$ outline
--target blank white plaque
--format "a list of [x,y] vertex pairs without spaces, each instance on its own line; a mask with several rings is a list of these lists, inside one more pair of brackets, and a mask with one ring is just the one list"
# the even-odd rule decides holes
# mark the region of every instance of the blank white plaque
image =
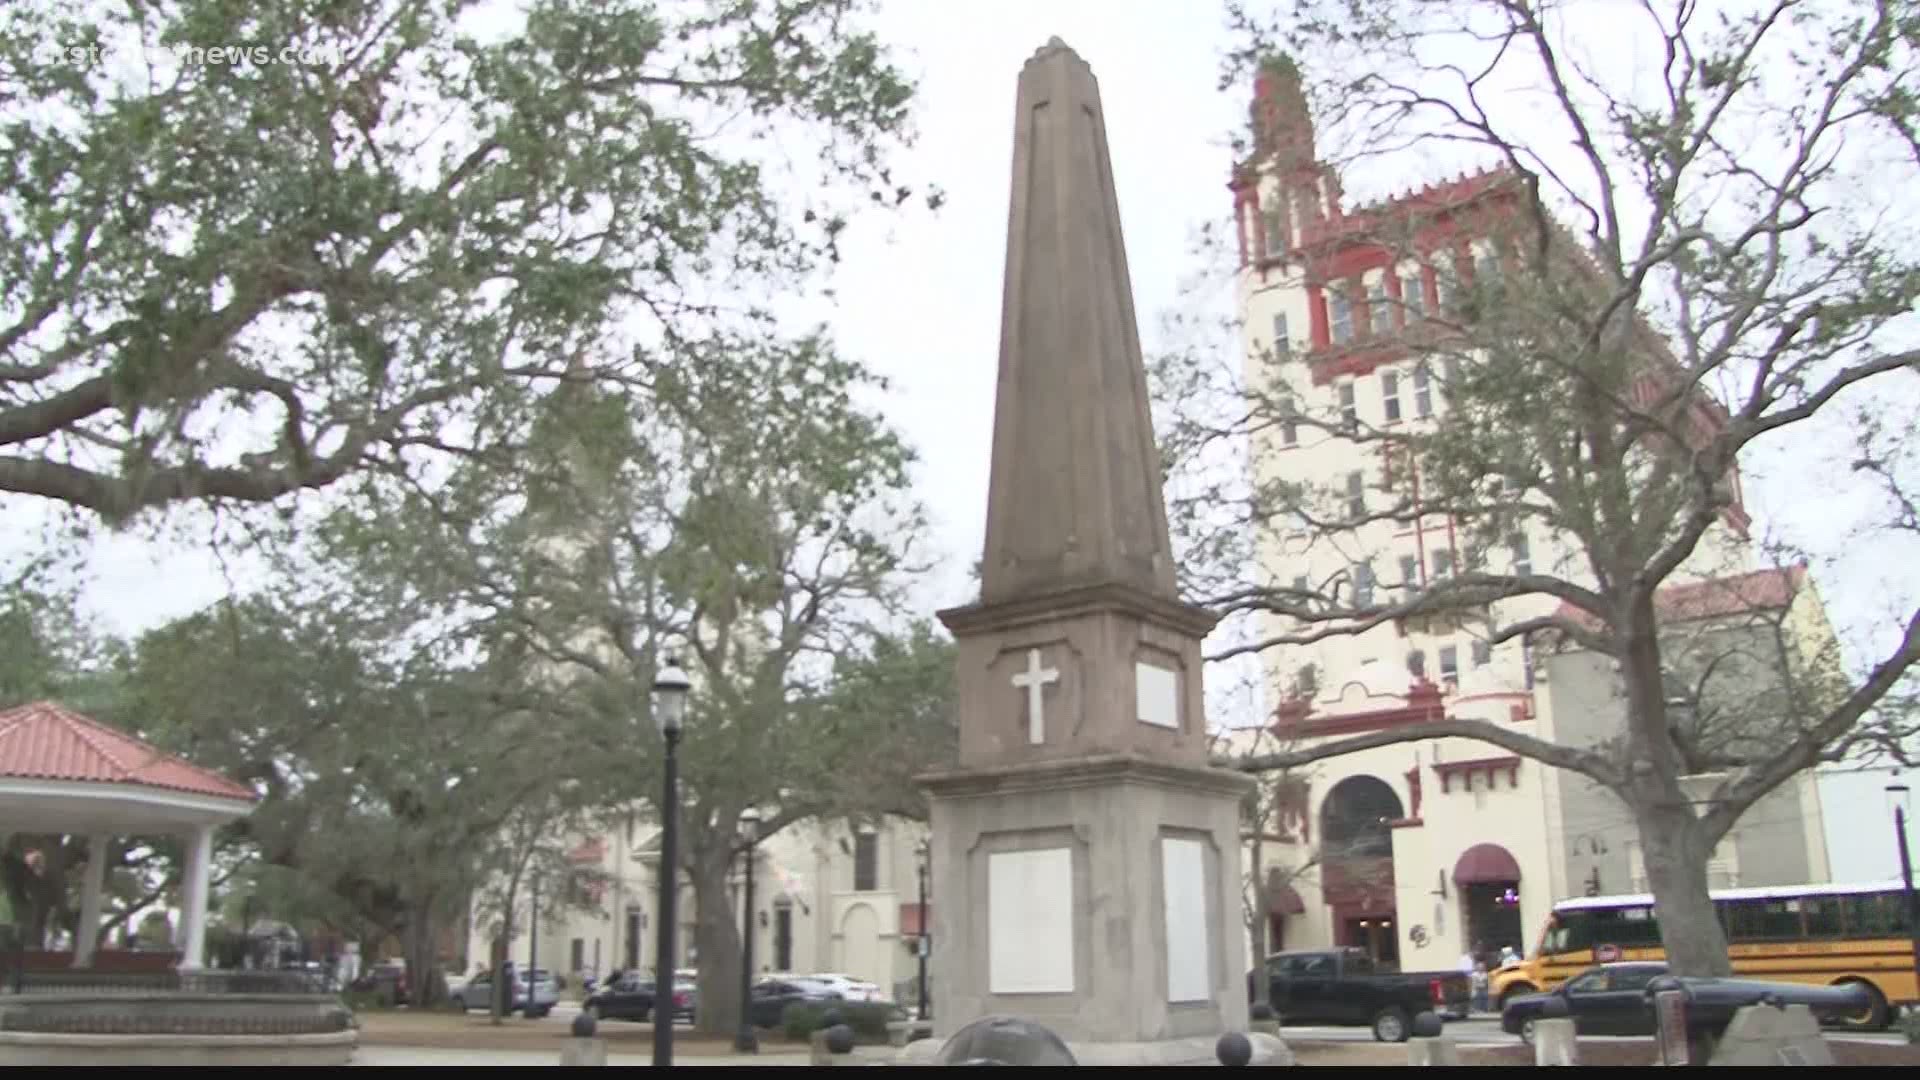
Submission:
[[1162,851],[1167,953],[1167,1000],[1171,1003],[1205,1001],[1210,999],[1210,980],[1204,851],[1200,840],[1162,837]]
[[1179,726],[1178,715],[1179,681],[1177,671],[1140,661],[1136,661],[1136,678],[1137,714],[1139,722],[1175,729]]
[[988,881],[989,989],[994,994],[1039,993],[1070,993],[1074,991],[1073,906],[1072,850],[1065,847],[994,853],[988,856]]

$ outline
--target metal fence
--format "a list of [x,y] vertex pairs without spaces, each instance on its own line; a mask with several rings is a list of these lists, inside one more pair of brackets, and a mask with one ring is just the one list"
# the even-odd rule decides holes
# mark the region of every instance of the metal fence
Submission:
[[16,970],[7,981],[15,993],[65,993],[95,995],[191,994],[196,995],[315,995],[334,993],[333,982],[322,973],[266,970],[215,970],[151,972],[109,972],[81,969],[53,972]]

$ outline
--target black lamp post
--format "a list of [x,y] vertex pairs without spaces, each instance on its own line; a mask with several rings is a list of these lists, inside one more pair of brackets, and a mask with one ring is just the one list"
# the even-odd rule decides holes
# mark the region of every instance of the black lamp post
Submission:
[[928,1017],[928,957],[930,945],[930,927],[928,905],[928,890],[930,845],[925,839],[916,846],[919,901],[919,926],[917,988],[917,1019],[925,1021]]
[[742,927],[743,941],[740,988],[741,992],[740,1020],[734,1046],[737,1052],[757,1054],[758,1046],[752,1023],[750,1007],[753,965],[754,861],[759,832],[760,816],[756,809],[749,807],[740,814],[741,831],[746,841]]
[[652,714],[663,738],[665,748],[663,793],[659,809],[662,821],[659,869],[660,878],[653,1041],[653,1067],[672,1066],[673,999],[677,884],[676,832],[678,811],[677,778],[677,747],[684,723],[691,684],[687,674],[679,668],[676,659],[668,655],[665,667],[657,673],[653,686]]
[[1897,777],[1886,786],[1887,799],[1892,805],[1909,929],[1913,940],[1913,959],[1917,978],[1920,978],[1920,896],[1916,895],[1906,828],[1906,813],[1910,792],[1909,787]]

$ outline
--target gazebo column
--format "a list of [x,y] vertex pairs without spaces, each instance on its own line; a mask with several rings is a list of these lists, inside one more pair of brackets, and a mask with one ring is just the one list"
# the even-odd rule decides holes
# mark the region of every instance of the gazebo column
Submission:
[[182,956],[178,966],[182,970],[197,970],[204,966],[205,935],[209,890],[213,826],[201,825],[187,835],[187,862],[182,892]]
[[95,951],[100,925],[106,863],[108,859],[110,837],[105,834],[93,834],[88,836],[88,858],[84,873],[81,909],[75,932],[73,966],[77,968],[89,966]]

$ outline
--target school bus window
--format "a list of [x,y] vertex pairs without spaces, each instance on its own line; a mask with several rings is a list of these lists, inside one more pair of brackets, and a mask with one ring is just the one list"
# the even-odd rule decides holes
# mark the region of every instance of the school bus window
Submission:
[[1840,898],[1810,898],[1802,902],[1807,937],[1824,939],[1837,938],[1844,935]]
[[1804,936],[1802,927],[1798,901],[1770,899],[1728,901],[1724,904],[1725,922],[1729,939],[1735,941],[1768,941],[1795,940]]

